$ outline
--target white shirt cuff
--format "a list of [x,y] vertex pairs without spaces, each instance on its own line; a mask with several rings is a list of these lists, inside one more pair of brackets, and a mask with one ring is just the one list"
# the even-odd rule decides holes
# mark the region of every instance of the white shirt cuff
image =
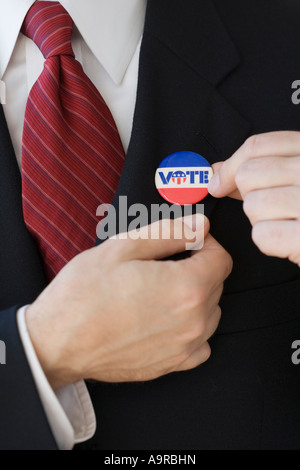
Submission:
[[77,444],[88,440],[92,438],[96,429],[96,420],[94,411],[91,400],[84,381],[82,381],[60,388],[54,392],[47,379],[42,369],[37,357],[28,332],[25,317],[26,306],[20,309],[17,313],[17,321],[20,335],[27,358],[41,401],[51,429],[59,449],[62,450],[70,450]]

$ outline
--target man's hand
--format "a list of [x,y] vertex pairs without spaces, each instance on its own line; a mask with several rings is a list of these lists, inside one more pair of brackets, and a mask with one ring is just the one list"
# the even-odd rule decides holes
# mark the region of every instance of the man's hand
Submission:
[[211,353],[208,341],[218,326],[221,314],[219,303],[224,281],[231,272],[232,262],[227,252],[208,234],[209,224],[207,219],[202,218],[206,237],[204,248],[185,260],[167,261],[163,259],[184,251],[186,245],[193,237],[192,227],[184,226],[184,236],[177,240],[173,234],[183,227],[180,220],[171,222],[174,232],[168,240],[159,237],[160,226],[171,221],[163,221],[152,226],[152,235],[156,231],[158,239],[141,239],[149,227],[140,230],[141,237],[137,240],[116,238],[83,253],[70,262],[35,302],[27,310],[27,325],[40,362],[51,384],[55,388],[83,379],[111,382],[144,381],[153,379],[171,372],[191,369],[207,361]]
[[262,252],[266,255],[289,259],[300,266],[300,132],[274,132],[250,137],[230,159],[223,163],[217,163],[214,167],[215,174],[209,186],[209,192],[216,197],[230,196],[244,201],[244,210],[253,226],[252,238],[254,242]]

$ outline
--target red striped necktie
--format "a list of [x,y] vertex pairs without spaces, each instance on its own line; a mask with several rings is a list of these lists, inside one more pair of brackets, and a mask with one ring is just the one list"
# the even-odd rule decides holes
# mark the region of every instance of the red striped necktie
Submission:
[[22,153],[23,209],[26,226],[37,242],[45,263],[48,279],[52,280],[59,271],[77,254],[94,246],[96,238],[96,226],[99,221],[96,216],[97,207],[103,203],[111,203],[117,188],[125,157],[119,135],[113,118],[106,104],[96,88],[85,74],[80,64],[75,58],[71,43],[73,20],[59,2],[36,1],[26,16],[22,29],[23,34],[32,39],[46,58],[43,71],[30,92],[26,109],[23,136]]

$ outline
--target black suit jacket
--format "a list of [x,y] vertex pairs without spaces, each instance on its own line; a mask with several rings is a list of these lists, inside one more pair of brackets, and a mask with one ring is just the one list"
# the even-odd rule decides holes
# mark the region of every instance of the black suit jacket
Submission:
[[[80,448],[113,449],[300,449],[300,371],[291,361],[291,343],[300,336],[300,283],[299,268],[288,261],[264,256],[252,243],[250,224],[243,212],[241,202],[228,199],[217,201],[209,196],[205,201],[205,211],[211,220],[213,236],[232,254],[235,269],[227,282],[222,300],[223,317],[217,333],[211,341],[213,356],[206,364],[192,371],[170,375],[148,383],[138,384],[92,384],[90,390],[98,420],[98,430],[94,439]],[[300,77],[298,54],[300,6],[297,0],[252,0],[248,2],[233,0],[149,0],[140,60],[138,92],[132,135],[124,169],[114,203],[117,208],[119,195],[128,196],[128,204],[141,203],[147,205],[164,203],[154,187],[155,170],[163,158],[176,151],[188,150],[200,153],[212,163],[228,158],[250,134],[285,129],[300,130],[300,108],[291,103],[291,83]],[[0,448],[56,449],[55,443],[40,403],[19,339],[15,317],[17,306],[32,302],[45,285],[42,264],[36,247],[24,226],[21,207],[20,177],[2,110],[0,120],[0,219],[1,223],[0,266],[0,338],[7,343],[7,366],[0,366]]]

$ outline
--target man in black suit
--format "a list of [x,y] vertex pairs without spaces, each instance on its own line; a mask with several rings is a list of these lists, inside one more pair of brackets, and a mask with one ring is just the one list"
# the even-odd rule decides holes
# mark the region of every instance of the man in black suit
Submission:
[[[299,108],[291,103],[292,84],[300,74],[297,58],[298,19],[300,7],[296,1],[250,2],[198,0],[149,0],[140,57],[138,91],[131,141],[114,205],[118,208],[119,196],[127,196],[129,205],[141,203],[147,207],[163,203],[154,185],[154,173],[163,158],[177,150],[190,150],[204,155],[215,166],[216,176],[210,189],[216,197],[235,196],[218,200],[209,196],[205,202],[205,213],[211,225],[205,224],[206,239],[203,250],[186,259],[173,262],[155,261],[184,251],[186,240],[111,240],[79,256],[66,267],[36,301],[45,286],[38,252],[22,221],[19,178],[13,161],[11,144],[2,116],[0,148],[1,219],[5,221],[1,247],[1,305],[0,330],[11,362],[1,370],[1,448],[56,448],[55,443],[33,382],[18,335],[15,317],[19,307],[32,303],[27,310],[27,325],[41,365],[54,389],[83,378],[101,381],[88,385],[99,425],[96,435],[84,448],[117,449],[300,449],[300,372],[291,360],[291,346],[299,334],[299,170]],[[222,318],[216,333],[209,342],[220,320],[219,302],[224,281],[231,270],[231,260],[226,250],[233,258],[233,269],[221,298]],[[244,210],[240,198],[245,200]]]

